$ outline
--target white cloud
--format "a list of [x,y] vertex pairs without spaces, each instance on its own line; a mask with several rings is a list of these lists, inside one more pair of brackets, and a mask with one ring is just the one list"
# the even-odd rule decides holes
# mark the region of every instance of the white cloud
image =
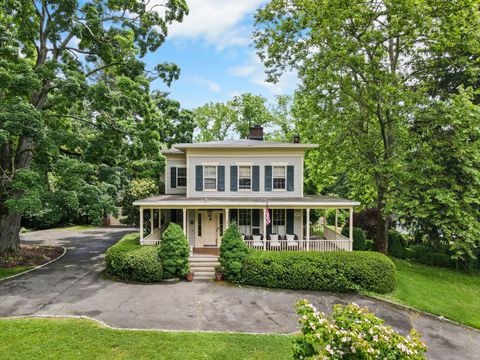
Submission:
[[248,78],[251,83],[257,85],[261,86],[269,90],[272,94],[277,95],[289,93],[293,92],[296,88],[298,83],[298,76],[296,71],[287,72],[282,75],[277,83],[266,82],[265,67],[255,52],[252,52],[245,64],[237,66],[231,67],[227,71],[232,75],[238,77]]
[[217,83],[213,81],[201,78],[201,77],[196,76],[186,77],[185,81],[190,82],[192,82],[207,86],[210,91],[215,92],[220,92],[221,90],[220,85]]
[[174,39],[202,39],[211,44],[213,44],[219,49],[223,49],[229,46],[239,45],[240,46],[249,44],[252,30],[250,26],[242,24],[243,20],[254,12],[266,0],[191,0],[187,2],[189,9],[189,15],[185,17],[182,23],[175,23],[170,27],[169,38]]

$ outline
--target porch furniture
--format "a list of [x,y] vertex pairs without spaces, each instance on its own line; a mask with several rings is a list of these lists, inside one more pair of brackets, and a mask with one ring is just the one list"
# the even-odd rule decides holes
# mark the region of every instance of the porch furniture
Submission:
[[299,244],[297,240],[299,238],[294,234],[286,234],[287,246],[287,248],[294,247],[298,247]]
[[261,235],[252,235],[253,239],[253,243],[252,244],[254,248],[262,248],[264,247],[263,236]]
[[281,243],[279,240],[279,234],[271,234],[269,235],[270,241],[270,248],[279,249],[281,248]]

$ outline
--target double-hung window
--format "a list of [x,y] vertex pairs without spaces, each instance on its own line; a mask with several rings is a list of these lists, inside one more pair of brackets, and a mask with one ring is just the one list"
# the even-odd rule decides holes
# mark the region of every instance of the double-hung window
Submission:
[[239,218],[238,220],[241,233],[247,235],[251,235],[252,214],[251,209],[239,209]]
[[273,166],[273,189],[276,190],[282,190],[286,189],[286,167],[284,166]]
[[185,167],[178,167],[177,170],[177,187],[186,187],[187,180],[186,177],[187,176]]
[[252,181],[252,170],[251,166],[239,166],[239,176],[238,185],[239,189],[249,190],[251,189]]
[[272,212],[272,232],[277,234],[284,235],[285,235],[286,231],[286,213],[285,209],[273,209]]
[[217,188],[217,166],[207,165],[206,164],[203,168],[204,176],[204,189],[207,190],[216,190]]

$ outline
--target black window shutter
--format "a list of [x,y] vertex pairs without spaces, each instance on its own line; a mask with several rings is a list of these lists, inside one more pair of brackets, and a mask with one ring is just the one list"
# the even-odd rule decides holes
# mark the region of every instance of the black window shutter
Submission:
[[259,227],[260,225],[260,209],[252,209],[252,226],[255,227]]
[[294,209],[288,209],[286,210],[287,226],[287,234],[294,234]]
[[238,167],[236,166],[230,166],[230,191],[237,191],[238,180],[237,179]]
[[265,191],[272,191],[272,166],[265,166]]
[[259,172],[260,174],[259,166],[252,166],[252,190],[255,191],[260,191],[260,178],[259,180],[260,175]]
[[217,175],[218,191],[225,191],[225,166],[218,166],[217,169]]
[[238,209],[230,209],[230,222],[234,222],[238,224]]
[[198,191],[203,191],[203,166],[201,165],[196,165],[195,170],[196,168],[195,175],[195,190]]
[[287,165],[287,191],[294,191],[294,167],[293,165],[289,165],[288,167]]
[[170,184],[171,188],[176,188],[176,176],[177,174],[176,167],[171,167],[170,170]]

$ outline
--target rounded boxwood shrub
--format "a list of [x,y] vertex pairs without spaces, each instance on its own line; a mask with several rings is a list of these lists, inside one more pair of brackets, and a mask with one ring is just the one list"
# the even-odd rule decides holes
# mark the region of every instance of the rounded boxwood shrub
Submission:
[[233,281],[237,281],[241,271],[243,261],[250,251],[242,239],[242,236],[236,223],[232,222],[226,230],[223,236],[220,251],[219,261],[224,270],[223,275],[226,280]]
[[406,252],[405,250],[407,246],[407,243],[405,237],[399,232],[395,230],[389,230],[388,233],[388,254],[391,256],[404,259],[406,256]]
[[106,255],[106,269],[108,274],[114,275],[126,280],[131,280],[145,282],[156,282],[161,280],[163,275],[162,265],[158,256],[156,246],[141,246],[139,243],[139,233],[125,235],[121,240],[107,250]]
[[190,270],[189,257],[190,252],[188,240],[186,238],[182,229],[178,224],[170,223],[166,230],[162,233],[162,239],[158,251],[158,255],[162,263],[164,276],[165,279],[178,278],[184,278]]
[[352,252],[273,252],[251,251],[249,255],[245,258],[241,272],[240,281],[246,284],[265,287],[305,290],[317,290],[342,292],[362,289],[379,293],[387,293],[393,291],[396,285],[396,271],[395,266],[391,259],[381,253],[360,251]]
[[[354,226],[352,230],[353,234],[353,250],[357,250],[361,251],[366,250],[366,245],[365,243],[366,239],[364,231],[360,228]],[[350,227],[346,226],[342,229],[342,235],[348,238],[349,236],[349,228]]]

